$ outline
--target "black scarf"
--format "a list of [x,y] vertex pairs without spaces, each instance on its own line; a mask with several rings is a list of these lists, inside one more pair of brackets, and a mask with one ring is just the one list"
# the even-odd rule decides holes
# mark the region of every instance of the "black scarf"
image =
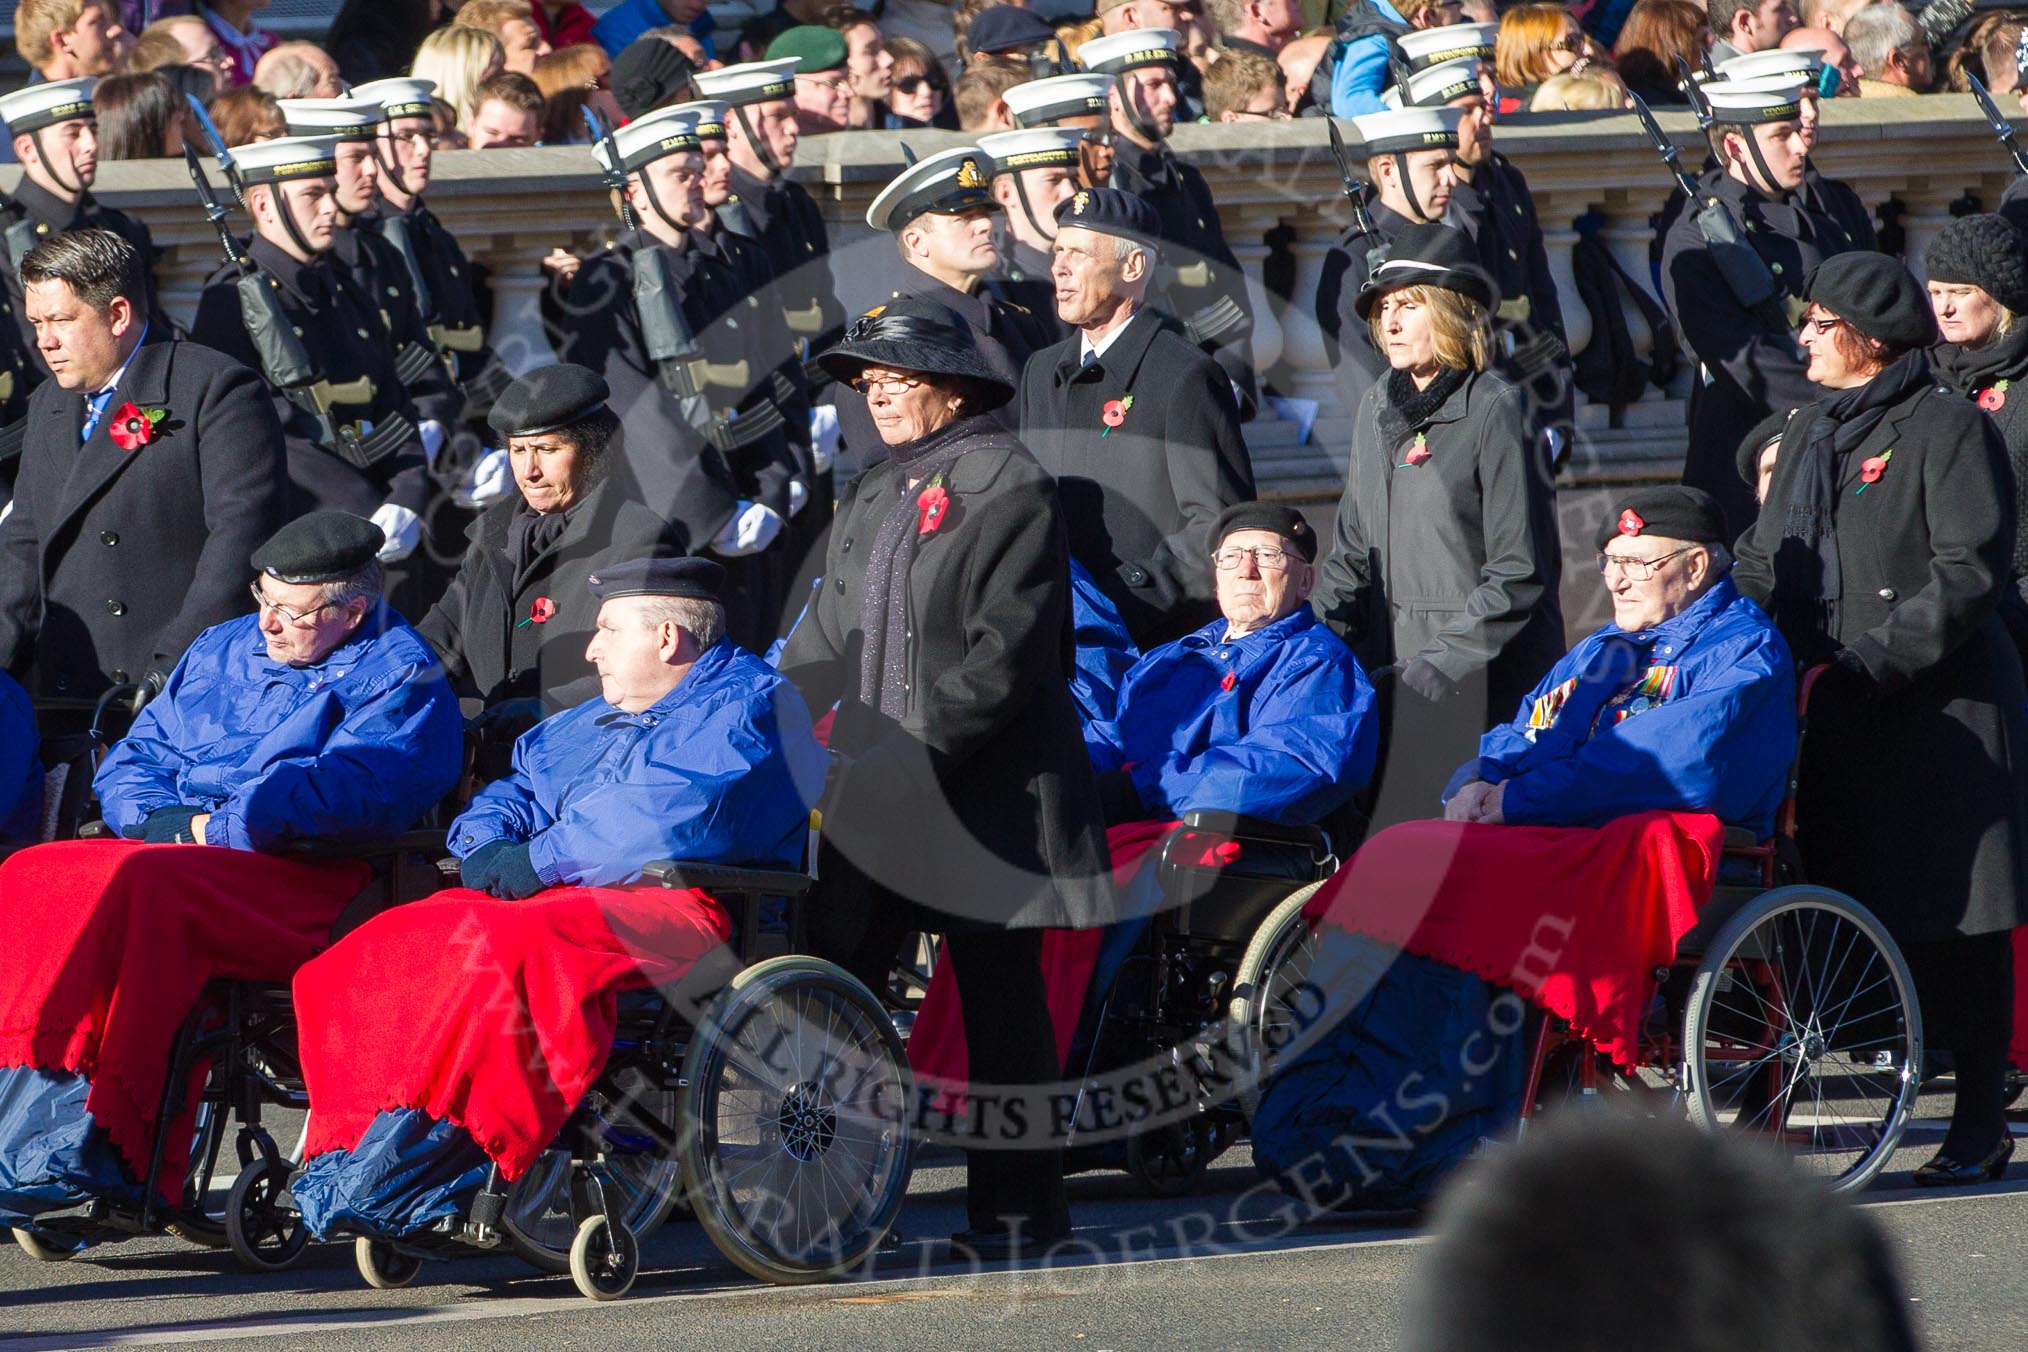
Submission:
[[1940,344],[1930,351],[1931,363],[1940,381],[1958,393],[1970,397],[2003,379],[2020,380],[2028,376],[2028,322],[2018,322],[2008,334],[1996,337],[1976,348],[1947,343]]
[[1443,367],[1425,389],[1417,390],[1409,371],[1393,368],[1387,376],[1384,400],[1380,409],[1379,424],[1386,450],[1391,454],[1410,435],[1425,428],[1447,400],[1461,387],[1472,373],[1468,369]]
[[861,603],[862,648],[859,698],[897,722],[907,713],[908,646],[907,633],[911,610],[909,573],[921,537],[918,500],[930,479],[951,466],[962,454],[985,443],[996,426],[984,415],[965,416],[919,439],[886,448],[888,457],[898,470],[893,484],[899,493],[880,526],[870,551]]
[[1798,458],[1783,519],[1782,536],[1775,558],[1775,587],[1782,628],[1800,660],[1813,662],[1828,654],[1842,578],[1834,520],[1837,488],[1845,458],[1869,437],[1890,410],[1934,380],[1925,354],[1917,350],[1897,359],[1864,385],[1841,391],[1819,402],[1806,442],[1793,453]]

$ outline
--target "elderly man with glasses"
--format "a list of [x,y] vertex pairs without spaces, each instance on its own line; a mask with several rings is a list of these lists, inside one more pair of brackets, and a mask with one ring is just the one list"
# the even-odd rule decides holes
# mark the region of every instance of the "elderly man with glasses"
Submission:
[[1567,653],[1522,703],[1514,719],[1483,736],[1479,755],[1455,772],[1445,794],[1447,820],[1588,827],[1644,811],[1708,812],[1764,837],[1771,833],[1796,745],[1795,678],[1790,651],[1768,617],[1735,589],[1722,514],[1715,500],[1698,489],[1666,485],[1626,494],[1600,533],[1598,563],[1613,604],[1614,619]]

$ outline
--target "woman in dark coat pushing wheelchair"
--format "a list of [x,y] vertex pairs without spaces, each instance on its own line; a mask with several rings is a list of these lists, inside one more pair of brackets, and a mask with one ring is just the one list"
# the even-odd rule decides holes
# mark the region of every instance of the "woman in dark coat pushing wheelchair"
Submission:
[[[968,1231],[952,1240],[959,1252],[986,1258],[1045,1248],[1070,1230],[1058,1152],[1046,1147],[1050,1117],[1038,1093],[1060,1074],[1040,963],[1043,929],[1102,925],[1113,911],[1103,825],[1067,676],[1072,667],[1068,542],[1054,483],[1014,438],[984,416],[1011,396],[1012,380],[982,356],[962,319],[937,303],[905,298],[869,312],[819,361],[837,378],[861,391],[889,454],[848,489],[832,530],[823,585],[785,646],[779,665],[816,711],[839,706],[830,745],[845,765],[826,798],[818,887],[809,915],[814,949],[882,991],[902,940],[911,930],[944,933],[963,1007],[976,1132],[988,1143],[968,1154]],[[1010,1095],[1026,1096],[1026,1113],[1000,1111]]]
[[1826,260],[1811,278],[1801,340],[1825,397],[1788,418],[1763,513],[1739,545],[1735,579],[1741,591],[1769,610],[1802,665],[1831,664],[1813,695],[1801,755],[1797,836],[1811,881],[1843,890],[1875,912],[1902,947],[1917,985],[1930,1042],[1953,1053],[1957,1088],[1952,1124],[1939,1152],[1913,1174],[1918,1185],[1949,1185],[2001,1177],[2013,1150],[2001,1101],[2012,1007],[2010,929],[2021,923],[2028,688],[1998,611],[2011,571],[2016,511],[2005,447],[1988,416],[1938,383],[1923,351],[1937,336],[1924,291],[1902,265],[1882,255],[1855,252]]

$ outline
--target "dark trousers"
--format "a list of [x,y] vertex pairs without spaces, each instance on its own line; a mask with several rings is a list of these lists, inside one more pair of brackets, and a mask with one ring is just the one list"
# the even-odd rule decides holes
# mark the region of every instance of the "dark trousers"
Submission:
[[[970,1079],[985,1094],[1035,1089],[1022,1114],[1026,1132],[1016,1132],[1013,1118],[996,1105],[976,1105],[990,1145],[966,1150],[968,1227],[975,1232],[1015,1231],[1046,1243],[1071,1229],[1059,1147],[1046,1141],[1050,1120],[1045,1089],[1062,1078],[1041,968],[1042,930],[985,930],[962,924],[946,932],[946,951],[962,1004]],[[827,844],[822,850],[817,887],[805,926],[813,953],[840,965],[878,994],[885,991],[902,941],[912,933],[943,929],[944,919],[874,884]]]
[[1926,1044],[1952,1052],[1956,1084],[1953,1117],[1941,1152],[1966,1163],[1990,1153],[2007,1133],[2003,1096],[2013,1019],[2012,933],[2003,931],[1930,943],[1910,943],[1902,945],[1922,1008]]

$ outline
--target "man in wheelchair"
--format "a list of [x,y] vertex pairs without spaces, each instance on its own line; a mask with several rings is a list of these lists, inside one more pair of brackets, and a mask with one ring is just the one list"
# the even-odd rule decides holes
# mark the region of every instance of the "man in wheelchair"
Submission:
[[44,771],[40,761],[40,743],[31,703],[24,689],[10,676],[0,671],[0,848],[36,840],[42,821]]
[[796,688],[724,636],[723,569],[709,560],[654,558],[601,567],[588,580],[600,612],[587,655],[599,673],[603,695],[539,723],[516,743],[511,776],[487,786],[450,828],[463,886],[378,915],[302,970],[295,983],[302,1061],[312,1107],[307,1164],[292,1186],[307,1225],[321,1237],[340,1230],[400,1239],[464,1211],[494,1166],[506,1181],[520,1177],[551,1144],[604,1066],[614,1038],[620,992],[673,985],[732,933],[726,912],[704,892],[639,886],[643,865],[662,858],[800,871],[807,842],[808,808],[821,792],[827,766]]
[[364,863],[306,858],[308,844],[386,836],[410,827],[453,786],[460,766],[461,736],[457,703],[427,645],[381,602],[380,528],[344,513],[320,512],[291,523],[254,553],[256,612],[203,632],[100,768],[94,786],[106,824],[123,836],[34,845],[0,865],[0,1225],[17,1225],[93,1198],[132,1202],[149,1176],[180,1180],[191,1142],[192,1094],[163,1122],[163,1109],[183,1087],[166,1085],[174,1042],[211,980],[284,981],[328,941],[331,925],[367,879]]

